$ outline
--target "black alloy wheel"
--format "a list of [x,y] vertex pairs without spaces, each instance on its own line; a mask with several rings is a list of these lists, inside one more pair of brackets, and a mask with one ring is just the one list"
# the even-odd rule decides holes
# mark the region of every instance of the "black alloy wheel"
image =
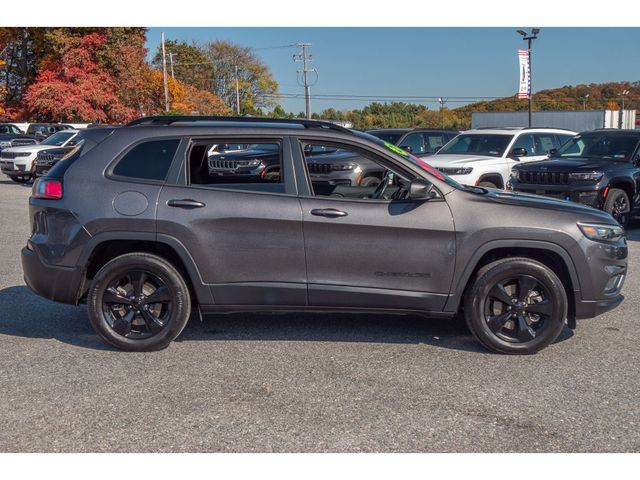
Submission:
[[103,312],[111,328],[118,334],[124,337],[138,339],[150,337],[160,332],[167,324],[171,315],[173,304],[170,288],[159,276],[144,270],[132,270],[113,280],[102,295],[102,302]]
[[122,255],[106,263],[94,277],[87,293],[87,308],[91,324],[97,333],[110,344],[124,350],[133,351],[150,351],[164,348],[179,335],[186,325],[191,313],[191,299],[188,287],[183,277],[170,262],[161,257],[148,253],[136,252]]
[[487,348],[495,352],[511,354],[530,354],[535,353],[552,343],[564,328],[568,307],[567,295],[563,283],[549,267],[531,258],[511,257],[494,261],[480,268],[468,287],[464,298],[464,314],[467,325],[475,337]]
[[518,275],[503,281],[498,281],[490,291],[485,301],[485,320],[490,330],[498,337],[507,342],[528,342],[534,339],[549,326],[553,308],[548,290],[545,286],[533,277],[526,275]]
[[626,228],[630,219],[630,205],[629,198],[626,192],[621,189],[613,188],[609,190],[603,210],[610,214],[621,226]]

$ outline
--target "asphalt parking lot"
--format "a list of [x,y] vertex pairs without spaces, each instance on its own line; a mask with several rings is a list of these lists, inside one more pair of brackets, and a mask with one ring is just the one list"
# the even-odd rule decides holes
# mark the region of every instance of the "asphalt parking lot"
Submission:
[[106,346],[92,331],[83,306],[58,305],[33,295],[23,283],[19,254],[29,232],[27,199],[31,188],[14,184],[5,177],[0,179],[0,435],[0,451],[81,452],[91,451],[142,452],[194,451],[223,452],[319,451],[519,452],[527,451],[610,452],[640,451],[640,322],[637,267],[640,263],[640,221],[629,230],[630,272],[624,291],[627,299],[618,309],[591,320],[581,320],[575,333],[566,328],[556,343],[535,356],[513,357],[489,354],[476,344],[463,323],[398,316],[312,315],[220,315],[189,323],[181,337],[166,350],[154,353],[123,353]]

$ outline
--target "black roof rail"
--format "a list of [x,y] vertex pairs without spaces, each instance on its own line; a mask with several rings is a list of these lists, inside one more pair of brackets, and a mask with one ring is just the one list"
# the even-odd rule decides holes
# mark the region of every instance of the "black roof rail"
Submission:
[[139,125],[160,126],[164,125],[168,126],[174,123],[183,122],[230,122],[253,123],[290,124],[295,124],[303,126],[305,128],[322,128],[334,130],[346,133],[352,133],[349,129],[333,123],[324,121],[301,119],[285,119],[279,118],[257,117],[221,116],[150,116],[148,117],[142,117],[127,124],[126,127],[130,127]]

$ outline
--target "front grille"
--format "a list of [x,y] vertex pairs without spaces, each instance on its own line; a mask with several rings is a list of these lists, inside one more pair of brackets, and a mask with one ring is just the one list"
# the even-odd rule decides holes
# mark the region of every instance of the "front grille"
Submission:
[[1,161],[0,162],[0,168],[4,170],[13,170],[13,162]]
[[319,174],[327,174],[331,172],[332,170],[332,165],[331,164],[323,163],[308,163],[308,169],[310,173]]
[[520,171],[518,174],[518,180],[523,183],[528,184],[560,185],[565,185],[569,184],[569,173],[555,172],[536,172]]
[[238,160],[230,160],[222,159],[220,160],[209,160],[209,166],[211,169],[228,170],[233,170],[237,169],[238,165]]

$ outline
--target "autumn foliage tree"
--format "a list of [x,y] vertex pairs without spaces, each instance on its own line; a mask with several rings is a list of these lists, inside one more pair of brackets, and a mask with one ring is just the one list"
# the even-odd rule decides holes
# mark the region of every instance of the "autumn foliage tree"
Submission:
[[98,53],[106,41],[106,37],[98,32],[83,36],[77,46],[69,49],[58,62],[51,61],[45,62],[34,83],[29,86],[24,96],[24,103],[28,110],[41,120],[57,121],[100,122],[124,122],[137,116],[135,110],[125,105],[117,95],[117,84],[112,74],[99,64]]

